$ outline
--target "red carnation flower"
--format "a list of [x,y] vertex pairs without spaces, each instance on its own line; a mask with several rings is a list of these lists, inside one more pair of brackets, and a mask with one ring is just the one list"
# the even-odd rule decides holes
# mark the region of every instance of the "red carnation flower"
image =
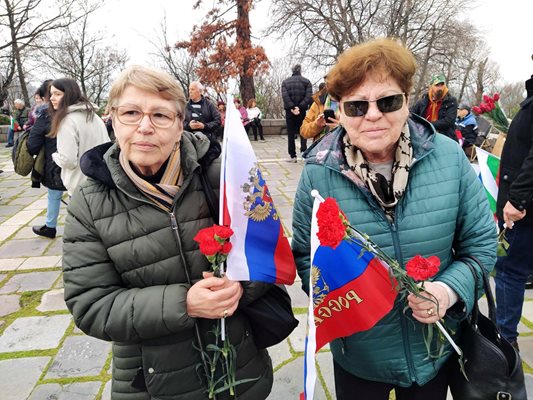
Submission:
[[473,108],[472,106],[472,111],[477,114],[481,114],[482,112],[483,111],[479,108],[481,107],[475,106]]
[[488,95],[484,94],[482,97],[484,102],[487,103],[489,103],[491,99]]
[[222,246],[218,241],[213,238],[209,238],[211,239],[207,239],[200,242],[200,252],[206,256],[207,257],[213,256],[220,252],[222,248]]
[[229,242],[225,242],[222,246],[220,250],[220,253],[224,255],[228,255],[232,248],[232,244]]
[[224,226],[214,225],[213,227],[214,233],[217,237],[224,240],[227,239],[232,236],[234,232],[233,231],[232,229],[226,226]]
[[318,229],[317,236],[321,244],[321,245],[336,248],[342,241],[345,238],[346,234],[345,218],[341,212],[335,198],[328,198],[322,203],[321,203],[317,212],[317,217]]
[[214,238],[215,232],[213,226],[206,228],[200,230],[193,239],[195,242],[200,243],[205,240],[212,239]]
[[500,97],[499,93],[494,93],[493,99],[495,100],[493,101],[499,101]]
[[432,277],[438,273],[440,264],[440,259],[436,256],[432,256],[425,258],[419,255],[417,255],[407,262],[406,267],[406,271],[408,275],[416,281],[424,281]]

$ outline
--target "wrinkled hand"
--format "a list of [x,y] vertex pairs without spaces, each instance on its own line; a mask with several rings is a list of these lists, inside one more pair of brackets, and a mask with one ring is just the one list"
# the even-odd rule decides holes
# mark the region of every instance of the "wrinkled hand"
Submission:
[[295,106],[297,107],[292,108],[291,111],[294,115],[298,115],[300,114],[300,110],[299,107]]
[[204,273],[204,278],[192,286],[189,290],[187,296],[187,313],[192,317],[197,317],[211,319],[223,318],[225,310],[227,312],[226,316],[231,316],[237,308],[243,292],[240,282],[235,281],[231,281],[226,277],[220,278],[214,277],[212,273]]
[[424,282],[424,290],[417,296],[411,293],[407,298],[409,307],[412,309],[414,318],[422,323],[428,324],[433,323],[444,317],[449,305],[449,299],[447,291],[444,287],[433,282]]
[[515,222],[520,220],[526,216],[526,210],[521,211],[517,209],[516,209],[508,200],[503,209],[503,216],[505,224],[507,228],[512,229]]

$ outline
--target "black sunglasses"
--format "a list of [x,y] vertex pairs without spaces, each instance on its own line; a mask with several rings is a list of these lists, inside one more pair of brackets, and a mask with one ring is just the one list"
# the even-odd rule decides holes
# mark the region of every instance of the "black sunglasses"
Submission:
[[369,103],[375,102],[380,112],[384,113],[388,113],[393,112],[399,110],[403,106],[404,98],[404,92],[399,94],[391,95],[387,96],[374,100],[359,100],[347,101],[343,102],[343,108],[345,116],[354,117],[360,117],[365,115],[368,111],[369,107]]

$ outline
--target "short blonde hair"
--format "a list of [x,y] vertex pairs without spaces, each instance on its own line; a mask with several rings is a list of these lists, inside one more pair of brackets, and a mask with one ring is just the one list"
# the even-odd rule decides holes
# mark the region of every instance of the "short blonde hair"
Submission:
[[336,64],[328,73],[326,78],[327,90],[332,97],[338,100],[362,84],[369,74],[377,74],[382,79],[389,77],[395,80],[406,95],[410,94],[413,84],[412,80],[416,70],[416,60],[411,52],[395,40],[387,38],[373,40],[353,46],[340,55]]
[[184,93],[180,85],[174,78],[164,71],[137,65],[134,65],[123,71],[118,77],[113,84],[110,91],[108,104],[112,107],[116,106],[118,100],[129,85],[158,95],[164,99],[176,102],[177,110],[183,120],[186,100]]

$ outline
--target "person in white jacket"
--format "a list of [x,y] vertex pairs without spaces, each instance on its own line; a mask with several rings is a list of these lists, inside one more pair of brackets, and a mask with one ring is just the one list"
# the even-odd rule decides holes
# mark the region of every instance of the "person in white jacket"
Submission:
[[53,81],[50,87],[50,102],[52,106],[52,125],[49,137],[57,137],[57,152],[52,155],[53,160],[61,169],[61,179],[70,196],[72,196],[74,189],[86,179],[80,168],[79,161],[84,153],[96,146],[110,141],[104,122],[95,112],[96,106],[90,103],[83,95],[76,81],[68,78],[62,78]]

